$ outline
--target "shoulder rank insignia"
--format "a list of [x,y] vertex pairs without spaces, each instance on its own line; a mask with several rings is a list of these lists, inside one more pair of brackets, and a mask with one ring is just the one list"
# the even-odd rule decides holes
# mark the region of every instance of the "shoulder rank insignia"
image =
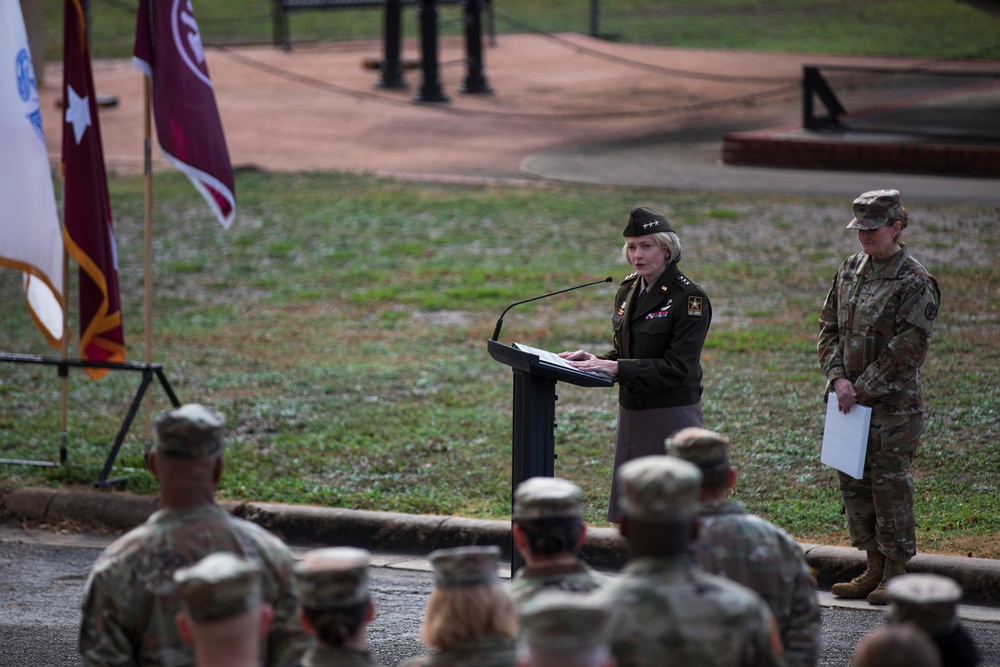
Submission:
[[637,273],[633,272],[627,276],[622,280],[622,283],[626,282],[635,278],[636,278],[637,274]]
[[701,317],[703,316],[703,301],[702,297],[696,296],[688,296],[688,316]]
[[691,281],[682,274],[677,274],[676,281],[685,286],[689,286],[692,284]]

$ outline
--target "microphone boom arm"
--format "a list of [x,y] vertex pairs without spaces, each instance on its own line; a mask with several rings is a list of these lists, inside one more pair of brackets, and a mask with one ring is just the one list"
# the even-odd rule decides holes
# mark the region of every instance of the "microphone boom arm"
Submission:
[[491,340],[497,341],[502,325],[504,316],[512,307],[537,300],[557,295],[566,292],[602,283],[609,283],[614,281],[609,275],[607,278],[568,288],[516,302],[509,305],[501,314],[496,324],[493,335]]

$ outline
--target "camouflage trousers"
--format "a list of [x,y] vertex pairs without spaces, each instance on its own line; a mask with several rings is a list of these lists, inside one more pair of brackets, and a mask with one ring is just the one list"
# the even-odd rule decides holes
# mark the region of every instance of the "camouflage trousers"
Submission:
[[914,485],[909,470],[920,436],[924,430],[923,414],[907,415],[881,415],[872,413],[863,477],[859,481],[843,473],[838,473],[841,494],[847,518],[852,545],[866,551],[877,550],[893,560],[907,561],[915,555]]

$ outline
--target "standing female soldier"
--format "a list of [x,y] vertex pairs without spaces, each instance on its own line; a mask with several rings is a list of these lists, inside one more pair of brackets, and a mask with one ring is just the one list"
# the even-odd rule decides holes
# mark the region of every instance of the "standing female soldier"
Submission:
[[560,353],[582,370],[604,372],[615,376],[619,386],[619,400],[614,467],[608,514],[609,521],[619,522],[615,474],[622,463],[641,456],[665,453],[664,439],[682,428],[703,425],[701,402],[702,384],[701,353],[711,321],[711,306],[704,290],[680,272],[676,264],[681,258],[681,243],[664,214],[650,208],[636,207],[631,212],[623,234],[622,256],[636,271],[623,280],[616,294],[612,321],[614,332],[612,351],[598,357],[583,350]]
[[819,363],[828,380],[827,393],[835,391],[840,412],[847,413],[856,402],[872,408],[864,473],[861,480],[837,473],[853,546],[867,552],[868,569],[850,582],[834,584],[831,592],[843,598],[867,598],[870,604],[886,604],[885,582],[905,571],[905,563],[915,555],[915,522],[913,508],[913,484],[909,469],[924,424],[919,371],[927,352],[941,296],[936,282],[899,239],[909,220],[896,190],[867,191],[853,201],[854,218],[846,228],[856,229],[862,251],[846,259],[839,269],[820,316],[821,329],[818,344]]

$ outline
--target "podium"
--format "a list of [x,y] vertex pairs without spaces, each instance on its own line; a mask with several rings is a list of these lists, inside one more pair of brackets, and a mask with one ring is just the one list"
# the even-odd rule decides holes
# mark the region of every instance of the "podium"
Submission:
[[[521,482],[535,476],[554,476],[555,448],[554,430],[556,425],[555,418],[556,384],[560,381],[583,387],[612,387],[613,379],[570,369],[543,361],[537,355],[489,339],[488,350],[494,360],[511,367],[513,373],[512,428],[512,493]],[[511,572],[515,572],[523,564],[516,547],[511,544]]]

